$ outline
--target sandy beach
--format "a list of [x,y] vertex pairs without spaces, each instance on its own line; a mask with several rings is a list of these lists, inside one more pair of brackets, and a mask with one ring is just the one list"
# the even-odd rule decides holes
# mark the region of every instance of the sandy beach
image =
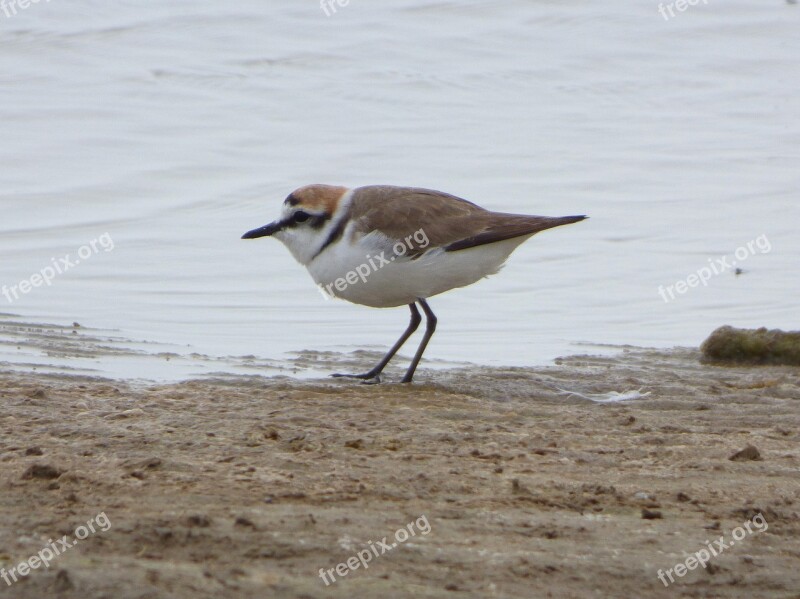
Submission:
[[[65,535],[87,537],[10,585],[0,580],[2,595],[16,598],[265,597],[799,597],[800,468],[800,373],[792,367],[726,368],[702,365],[696,350],[658,351],[630,348],[613,357],[569,357],[543,368],[420,370],[418,384],[368,386],[344,380],[249,376],[212,377],[175,384],[144,384],[89,376],[3,371],[0,375],[0,486],[0,566],[7,572]],[[336,567],[384,538],[405,541],[354,569]],[[603,403],[563,393],[559,388],[597,399],[609,392],[641,390],[640,399]],[[394,533],[421,520],[430,526],[405,540]],[[702,566],[686,559],[712,546],[721,549]],[[107,530],[78,529],[101,513],[108,520]],[[351,355],[352,368],[367,366],[375,356],[364,352]],[[336,581],[324,582],[319,570],[331,570]]]

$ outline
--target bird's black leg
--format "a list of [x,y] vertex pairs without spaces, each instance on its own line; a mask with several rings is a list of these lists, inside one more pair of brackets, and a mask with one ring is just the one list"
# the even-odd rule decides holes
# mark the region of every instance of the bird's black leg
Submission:
[[425,300],[421,298],[418,301],[426,315],[427,321],[425,334],[415,355],[401,383],[409,383],[412,381],[415,371],[426,348],[428,343],[433,335],[435,331],[437,323],[437,319]]
[[[412,302],[409,306],[411,313],[411,319],[407,328],[400,338],[375,367],[366,373],[358,374],[333,374],[332,377],[342,377],[364,379],[375,379],[382,371],[407,340],[417,329],[422,320],[419,312],[415,304]],[[428,314],[428,309],[424,308]]]

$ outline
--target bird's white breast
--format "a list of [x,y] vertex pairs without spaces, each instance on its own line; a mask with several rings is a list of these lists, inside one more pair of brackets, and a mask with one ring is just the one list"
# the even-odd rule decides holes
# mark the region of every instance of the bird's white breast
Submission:
[[307,266],[314,281],[330,295],[355,303],[375,307],[393,307],[411,303],[420,298],[427,298],[452,289],[469,285],[498,271],[514,249],[530,236],[525,236],[448,253],[440,248],[433,248],[414,260],[395,254],[394,245],[396,241],[376,232],[357,237],[349,225],[340,239],[329,246]]

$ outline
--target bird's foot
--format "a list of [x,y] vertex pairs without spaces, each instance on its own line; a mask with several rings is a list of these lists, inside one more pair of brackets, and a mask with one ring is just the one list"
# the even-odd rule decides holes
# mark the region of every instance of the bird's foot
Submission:
[[374,372],[370,371],[370,372],[358,374],[335,373],[330,376],[337,378],[348,378],[361,379],[363,384],[378,384],[382,381],[381,377],[380,372]]

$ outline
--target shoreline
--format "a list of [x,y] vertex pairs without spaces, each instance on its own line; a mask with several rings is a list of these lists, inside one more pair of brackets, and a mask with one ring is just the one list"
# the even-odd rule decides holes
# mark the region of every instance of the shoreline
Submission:
[[[295,380],[288,377],[228,376],[170,384],[140,384],[92,377],[0,371],[1,487],[0,567],[8,570],[101,512],[112,524],[13,585],[13,597],[34,599],[57,590],[59,597],[192,597],[467,596],[494,597],[654,596],[793,597],[800,584],[797,557],[800,438],[800,371],[791,367],[719,367],[700,364],[698,350],[626,350],[614,357],[574,356],[540,368],[421,370],[419,384],[369,386],[339,379]],[[337,567],[369,544],[424,516],[431,529],[326,586],[317,572]],[[718,537],[726,537],[760,513],[769,526],[679,577],[674,568]],[[559,388],[591,395],[640,389],[650,395],[615,403],[597,403],[558,392]],[[728,459],[750,444],[760,459]],[[657,573],[670,569],[676,582],[664,586]]]

